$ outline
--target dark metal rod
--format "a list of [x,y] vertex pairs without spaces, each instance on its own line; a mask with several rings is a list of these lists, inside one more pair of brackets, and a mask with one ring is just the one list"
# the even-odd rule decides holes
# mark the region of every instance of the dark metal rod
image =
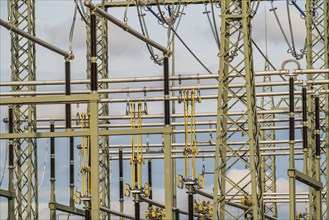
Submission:
[[9,30],[14,32],[44,47],[67,58],[72,59],[74,58],[74,55],[71,53],[63,50],[52,45],[47,42],[36,37],[30,34],[25,32],[14,26],[8,23],[1,19],[0,20],[0,26],[2,26]]
[[120,148],[119,151],[119,185],[120,201],[119,199],[120,203],[120,211],[123,212],[124,193],[123,190],[123,159],[122,148]]
[[[50,139],[50,166],[51,174],[50,172],[51,181],[55,181],[55,139],[56,138],[52,137]],[[51,122],[50,127],[50,132],[54,132],[55,130],[54,122]]]
[[294,141],[295,139],[295,129],[294,112],[294,79],[295,78],[291,77],[289,79],[289,110],[290,114],[289,121],[290,139],[290,141]]
[[[149,198],[150,199],[152,200],[152,195],[153,197],[152,193],[153,195],[152,188],[152,162],[150,158],[148,161],[148,183],[150,187]],[[149,204],[150,207],[153,205]]]
[[110,214],[111,214],[122,217],[129,219],[134,219],[134,217],[120,212],[106,208],[101,206],[100,209],[101,211],[106,212]]
[[189,193],[188,196],[188,206],[189,216],[189,220],[193,220],[194,216],[193,211],[193,193]]
[[[162,204],[153,200],[149,200],[151,199],[141,197],[140,199],[143,200],[143,201],[156,206],[164,209],[165,207],[166,206]],[[180,213],[184,215],[188,215],[188,212],[180,210],[180,209],[173,207],[172,210],[174,211],[178,210],[179,212]]]
[[85,212],[85,220],[91,220],[91,213],[90,208],[86,207]]
[[91,11],[90,20],[90,37],[91,41],[90,43],[91,55],[90,59],[91,67],[91,72],[90,76],[91,84],[91,91],[97,91],[97,83],[98,85],[97,78],[97,58],[96,49],[97,45],[96,40],[96,15],[92,12]]
[[135,202],[134,200],[135,205],[134,203],[135,207],[135,220],[140,220],[140,206],[139,197],[138,199],[139,195],[137,194],[133,195],[135,196]]
[[171,51],[167,48],[150,39],[146,37],[129,26],[123,22],[117,19],[113,16],[109,14],[105,11],[98,7],[89,0],[85,0],[85,5],[93,11],[105,18],[114,24],[121,28],[125,31],[131,34],[141,40],[147,43],[156,48],[164,53],[169,54],[170,52]]
[[169,62],[168,57],[165,56],[164,59],[164,105],[165,125],[170,125],[170,109],[169,92]]
[[315,98],[315,133],[315,142],[316,156],[320,156],[320,149],[321,145],[320,140],[320,119],[319,115],[320,109],[320,103],[319,98],[317,95]]
[[[13,166],[14,164],[14,150],[13,141],[11,138],[9,141],[9,167]],[[9,107],[8,116],[9,119],[8,124],[9,133],[13,133],[13,111],[12,107]]]
[[[74,202],[73,198],[74,194],[74,138],[70,136],[69,140],[69,144],[70,148],[69,152],[70,157],[69,166],[69,176],[70,180],[69,184],[70,188],[70,206],[74,206]],[[65,95],[70,95],[71,93],[71,65],[70,61],[66,58],[65,65]],[[71,104],[66,102],[65,107],[65,123],[66,129],[70,129],[72,128],[71,119]]]
[[[9,179],[8,187],[8,191],[10,192],[14,192],[15,189],[14,184],[14,168],[15,170],[14,161],[14,144],[13,139],[9,139],[9,164],[9,172],[8,181]],[[13,125],[14,123],[13,110],[12,106],[9,106],[8,115],[8,131],[9,133],[13,133],[14,132]],[[8,198],[8,219],[15,219],[14,208],[15,203],[15,199],[13,198]]]
[[307,97],[306,88],[307,87],[303,86],[302,91],[302,112],[303,128],[303,147],[305,150],[308,146],[308,142],[307,131],[308,130],[307,123]]

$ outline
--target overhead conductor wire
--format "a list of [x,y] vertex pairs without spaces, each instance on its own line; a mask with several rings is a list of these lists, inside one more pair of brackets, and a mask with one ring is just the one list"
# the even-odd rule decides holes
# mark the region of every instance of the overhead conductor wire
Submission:
[[88,25],[88,21],[86,19],[86,14],[84,10],[83,4],[81,0],[79,1],[80,5],[79,7],[79,5],[77,1],[78,0],[74,0],[76,7],[80,15],[82,20],[84,21],[86,25]]
[[[8,153],[8,147],[5,147],[6,151],[5,149],[5,158],[4,162],[3,171],[1,175],[0,181],[0,185],[1,187],[4,177],[7,167]],[[6,123],[5,130],[6,132],[8,129],[8,123]],[[6,145],[10,146],[7,144],[6,144]]]
[[[138,15],[140,25],[142,33],[142,34],[148,38],[149,38],[148,29],[147,31],[146,23],[144,17],[144,15],[142,14],[138,5],[138,3],[136,0],[136,7]],[[146,44],[147,48],[151,56],[151,58],[156,64],[161,65],[162,65],[161,59],[158,59],[158,55],[155,54],[153,49],[147,42]]]
[[157,8],[162,19],[168,26],[172,31],[175,35],[180,41],[184,46],[191,54],[200,64],[208,73],[212,74],[212,73],[203,63],[193,52],[182,39],[177,33],[173,27],[168,24],[163,15],[161,11],[160,5],[158,0],[156,0]]

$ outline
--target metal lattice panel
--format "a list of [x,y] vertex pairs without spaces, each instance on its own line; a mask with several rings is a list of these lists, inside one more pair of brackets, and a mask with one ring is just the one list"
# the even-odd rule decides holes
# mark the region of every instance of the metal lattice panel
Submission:
[[[233,1],[227,0],[222,2],[221,7],[222,14],[220,59],[218,93],[216,145],[214,188],[214,198],[213,202],[214,206],[213,219],[217,216],[217,207],[219,204],[219,218],[224,219],[228,217],[238,218],[236,219],[244,218],[251,212],[254,219],[263,219],[263,198],[261,184],[261,175],[259,149],[259,138],[257,118],[253,61],[251,44],[250,1]],[[249,207],[238,217],[232,215],[227,204],[231,200],[226,197],[230,193],[235,195],[231,198],[244,197],[253,202],[246,204]],[[246,172],[238,182],[233,181],[228,175],[230,171],[237,167],[245,166]],[[234,148],[226,143],[238,139],[244,143]],[[229,88],[229,84],[236,82],[243,83],[243,86],[235,89]],[[239,155],[234,152],[246,146],[249,150]],[[236,110],[240,110],[242,115],[236,116],[230,116],[230,112]],[[242,98],[236,94],[244,94]],[[227,155],[232,152],[232,156]],[[219,189],[219,199],[217,195]]]
[[[14,142],[15,150],[15,160],[14,164],[16,164],[14,181],[16,194],[15,211],[15,217],[18,219],[38,219],[38,188],[37,155],[36,140],[31,138],[27,139],[19,139]],[[12,70],[12,81],[36,81],[36,71],[35,44],[27,39],[12,32],[11,34],[12,44],[12,62],[11,66]],[[35,0],[28,0],[22,1],[16,0],[11,2],[11,11],[12,9],[11,23],[16,27],[30,34],[35,35]],[[14,108],[14,133],[30,132],[34,132],[36,128],[36,108],[32,105],[16,105]],[[24,90],[31,91],[35,90],[35,86],[14,86],[11,88],[15,91],[20,91]]]

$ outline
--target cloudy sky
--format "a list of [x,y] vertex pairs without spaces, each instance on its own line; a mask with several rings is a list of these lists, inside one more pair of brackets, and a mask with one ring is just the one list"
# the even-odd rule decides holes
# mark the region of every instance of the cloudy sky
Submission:
[[[111,78],[147,76],[162,76],[162,67],[155,64],[150,60],[150,56],[144,43],[136,39],[113,25],[109,23],[109,74]],[[209,25],[204,5],[192,5],[186,7],[177,31],[183,40],[198,57],[212,72],[217,73],[219,64],[218,50]],[[36,35],[41,38],[63,49],[68,50],[70,31],[74,9],[74,1],[68,0],[55,1],[51,0],[36,0]],[[265,52],[265,26],[267,30],[268,57],[278,70],[284,60],[292,58],[287,52],[288,48],[272,12],[268,11],[271,7],[270,3],[260,3],[257,13],[252,22],[253,26],[252,33],[253,38],[260,48]],[[64,62],[63,58],[37,45],[37,80],[64,80]],[[78,14],[75,28],[73,42],[73,51],[76,57],[72,63],[72,79],[86,79],[86,38],[85,25]],[[46,146],[39,149],[39,182],[45,174],[45,178],[39,193],[40,203],[40,215],[44,220],[48,218],[47,204],[49,200],[49,163],[47,145],[49,149],[49,140],[40,140],[39,146]],[[176,74],[207,74],[205,70],[176,39],[175,56],[175,64]],[[1,82],[10,80],[10,32],[0,27],[0,78]],[[56,184],[57,200],[62,203],[68,203],[68,153],[65,153],[57,162],[57,172],[58,180]],[[158,23],[155,17],[149,12],[144,12],[150,38],[166,46],[168,30]],[[304,21],[296,9],[291,7],[291,15],[297,52],[304,47],[305,33]],[[287,157],[283,157],[278,164],[278,192],[287,192]],[[113,208],[118,210],[118,163],[114,160],[112,174],[113,179],[112,194]],[[285,32],[289,38],[286,6],[284,1],[275,1],[274,4]],[[54,106],[51,115],[44,108],[38,109],[38,117],[64,117],[64,106]],[[129,8],[126,13],[129,25],[137,30],[140,30],[136,12],[136,8]],[[163,174],[156,173],[154,179],[158,180],[155,189],[157,195],[157,201],[163,202]],[[254,56],[255,70],[261,72],[264,68],[264,60],[254,47]],[[0,148],[0,179],[4,167],[7,142],[2,140]],[[197,105],[198,112],[214,112],[216,107],[213,103],[204,101],[203,105]],[[7,21],[7,0],[0,0],[0,18]],[[110,8],[109,12],[123,21],[126,8]],[[111,109],[111,113],[117,115],[123,115],[126,107],[121,104],[115,104]],[[152,114],[161,113],[163,107],[157,103],[149,103],[149,110]],[[178,196],[182,209],[187,210],[185,192],[181,190]],[[245,170],[234,169],[228,174],[238,181],[238,177],[244,174]],[[5,218],[6,201],[1,197],[0,210],[0,219]],[[280,204],[280,217],[286,217],[288,212],[287,204]],[[38,90],[64,90],[60,85],[47,88],[38,86]],[[212,176],[206,179],[206,191],[211,192],[212,186]],[[7,107],[1,107],[1,121],[7,117]],[[218,25],[220,24],[219,9],[215,7],[215,15]],[[207,161],[207,169],[213,169],[213,161]],[[1,188],[5,188],[7,184],[7,171]],[[307,191],[306,187],[298,185],[298,191]],[[67,144],[66,140],[56,140],[57,144]],[[112,143],[119,144],[125,141],[112,139]],[[300,7],[304,8],[305,1],[297,1]],[[1,122],[1,133],[6,131],[5,125]],[[126,211],[130,213],[133,207],[131,202]],[[9,91],[10,87],[0,88],[1,92]],[[112,97],[124,98],[127,94],[120,94]],[[162,161],[155,161],[155,166],[162,166]],[[120,85],[125,88],[135,86],[132,84]],[[127,170],[131,170],[128,161],[125,165]],[[196,81],[184,85],[196,85]],[[216,84],[216,81],[209,81],[208,84]],[[156,83],[151,86],[161,86],[161,83]],[[182,106],[177,106],[178,111],[182,111]],[[77,107],[73,106],[73,116]],[[45,170],[43,169],[45,160],[47,160]],[[161,57],[160,51],[154,51]],[[77,86],[73,89],[85,89]],[[304,205],[300,205],[299,209],[304,209]],[[76,161],[76,172],[79,166]],[[283,133],[282,138],[288,139]],[[305,66],[304,59],[301,66]],[[77,151],[75,158],[79,158]],[[265,24],[265,16],[268,24]],[[210,10],[209,4],[206,9]],[[183,169],[177,171],[182,173]]]

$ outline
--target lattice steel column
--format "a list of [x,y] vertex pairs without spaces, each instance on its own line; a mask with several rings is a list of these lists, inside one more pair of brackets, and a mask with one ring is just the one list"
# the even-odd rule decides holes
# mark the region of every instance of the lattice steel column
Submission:
[[[306,20],[307,40],[306,57],[308,69],[318,68],[316,69],[328,68],[328,26],[328,14],[329,2],[325,0],[316,0],[312,1],[306,1]],[[315,178],[316,172],[315,159],[315,155],[314,124],[314,94],[308,95],[308,108],[309,112],[308,119],[308,138],[309,142],[308,147],[310,148],[309,161],[309,175]],[[328,192],[329,187],[328,184],[328,164],[329,166],[328,157],[329,153],[327,152],[328,142],[321,142],[321,176],[325,187],[324,189]],[[316,194],[314,189],[310,188],[310,218],[321,218],[315,214],[321,211],[321,207],[317,207],[315,202],[316,198]],[[326,136],[326,140],[328,141],[328,116],[326,116],[326,121],[321,125],[322,130],[321,134]],[[326,74],[310,74],[306,77],[310,80],[315,79],[324,79],[328,77]],[[322,104],[320,110],[321,112],[325,112],[329,104],[326,94],[326,99],[322,98],[320,100]],[[328,207],[328,202],[323,203],[323,207],[322,218],[329,218]],[[318,87],[310,85],[308,89],[319,89]],[[326,200],[327,196],[321,198]]]
[[[262,180],[263,188],[263,193],[276,193],[276,158],[274,155],[270,156],[265,155],[261,157],[262,159],[262,170],[263,170],[262,174],[263,182]],[[261,99],[261,108],[265,110],[273,110],[275,106],[274,101],[274,96],[263,96]],[[277,217],[277,205],[274,201],[273,203],[266,203],[264,207],[264,213],[270,216]],[[261,139],[264,141],[272,141],[276,139],[275,134],[275,130],[268,129],[270,130],[265,130],[261,132]],[[275,114],[263,114],[259,117],[266,120],[270,120],[275,118]],[[261,88],[263,93],[270,93],[273,91],[272,86],[265,86]],[[266,122],[262,123],[262,127],[274,127],[276,122],[270,121],[272,122]],[[263,83],[268,83],[272,81],[270,76],[263,76]],[[265,144],[261,147],[268,148],[274,148],[275,144]],[[268,62],[266,60],[264,71],[270,71],[270,67]]]
[[[257,119],[254,72],[251,42],[251,27],[250,0],[226,0],[221,2],[221,36],[220,59],[219,73],[218,96],[217,123],[214,186],[214,204],[213,219],[217,219],[218,204],[220,208],[219,219],[234,218],[241,218],[250,214],[256,219],[264,219],[263,202],[263,195],[261,185],[261,172],[259,150],[259,135]],[[250,207],[246,210],[242,210],[242,214],[238,216],[233,216],[232,212],[226,203],[231,202],[232,199],[240,199],[245,197],[252,202],[244,205]],[[230,171],[235,169],[241,170],[240,180],[236,183],[229,175]],[[242,141],[245,143],[236,147],[226,144],[234,140]],[[233,89],[228,86],[233,83],[242,83],[245,85],[240,88]],[[236,116],[229,116],[230,111],[240,111],[242,115]],[[245,147],[249,149],[243,153],[238,155],[236,150]],[[232,156],[227,156],[227,153],[232,153]],[[228,194],[234,195],[229,198],[227,196]],[[218,199],[218,189],[220,190]]]
[[[98,79],[108,79],[108,25],[107,20],[103,18],[96,15],[96,19],[97,27],[96,31],[97,39],[96,38],[97,46],[97,63]],[[109,147],[109,136],[102,136],[99,140],[99,146],[101,147],[100,164],[100,205],[106,207],[110,208],[110,178]],[[99,103],[99,116],[109,116],[109,112],[108,103]],[[88,55],[90,53],[89,49],[90,35],[88,26],[87,30],[87,58],[91,56]],[[108,89],[108,83],[99,83],[99,89]],[[110,219],[110,215],[102,211],[102,219],[106,218]],[[100,94],[101,99],[108,98],[108,94]],[[108,124],[107,120],[102,120],[98,123],[103,124]],[[88,78],[90,78],[90,71],[88,66],[87,70]],[[101,129],[106,129],[105,127]]]
[[[15,140],[14,144],[15,152],[15,159],[14,164],[16,165],[14,182],[16,195],[15,212],[15,219],[38,219],[38,183],[37,160],[37,153],[36,140],[30,138],[28,139],[23,139]],[[11,51],[12,55],[11,59],[12,81],[36,81],[36,71],[35,44],[13,32],[11,34]],[[11,0],[10,3],[12,13],[10,21],[12,25],[32,35],[35,35],[35,0]],[[36,128],[36,107],[33,105],[16,105],[14,108],[14,133],[35,132]],[[35,86],[13,86],[12,91],[35,91]]]

